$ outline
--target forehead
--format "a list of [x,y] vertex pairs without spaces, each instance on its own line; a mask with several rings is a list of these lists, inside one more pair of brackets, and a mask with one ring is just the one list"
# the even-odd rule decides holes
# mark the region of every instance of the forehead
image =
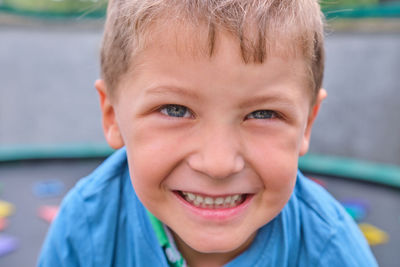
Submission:
[[[220,75],[225,75],[228,71],[237,73],[236,77],[240,77],[245,73],[248,75],[247,80],[251,80],[255,84],[258,82],[262,83],[268,76],[278,75],[273,71],[278,69],[277,64],[285,68],[285,74],[294,77],[299,86],[303,87],[306,95],[309,86],[310,78],[307,69],[307,65],[300,52],[285,45],[283,41],[277,47],[268,46],[268,54],[264,62],[245,62],[242,52],[240,43],[236,36],[226,31],[219,29],[216,31],[211,44],[209,29],[204,25],[196,27],[192,25],[181,26],[177,25],[173,27],[167,24],[162,24],[153,27],[150,35],[147,35],[143,46],[133,55],[130,66],[129,76],[138,76],[149,75],[142,72],[150,68],[154,68],[150,71],[160,70],[164,67],[164,73],[179,69],[179,66],[184,66],[186,72],[189,66],[202,64],[204,68],[209,69],[212,67],[206,64],[220,65],[219,71],[224,68],[226,73]],[[201,74],[197,73],[193,73],[194,80],[200,75],[205,75],[206,71]],[[168,62],[168,64],[159,64],[161,61]],[[170,68],[173,64],[175,68]],[[226,64],[228,60],[230,64]],[[276,67],[268,67],[271,65]],[[307,94],[311,95],[311,91]]]
[[[201,57],[208,57],[212,58],[216,53],[221,51],[223,40],[228,39],[234,43],[237,49],[233,52],[238,54],[243,62],[247,64],[261,64],[271,56],[280,57],[287,59],[294,58],[302,58],[306,64],[304,52],[301,41],[295,36],[288,33],[276,32],[268,36],[261,35],[256,24],[248,24],[240,35],[221,26],[212,25],[197,21],[181,21],[168,19],[164,20],[162,18],[153,22],[138,38],[138,40],[134,46],[133,57],[140,58],[141,54],[147,50],[154,49],[161,49],[181,55],[186,56],[190,56],[194,59]],[[133,60],[133,64],[140,61]]]

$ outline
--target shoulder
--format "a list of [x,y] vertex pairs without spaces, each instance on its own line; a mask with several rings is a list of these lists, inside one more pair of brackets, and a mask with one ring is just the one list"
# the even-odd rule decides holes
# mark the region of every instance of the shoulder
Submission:
[[[303,175],[301,172],[298,172],[297,180],[292,199],[297,202],[303,220],[311,219],[316,222],[325,226],[328,231],[337,225],[338,222],[345,221],[349,217],[341,205],[335,198],[322,187]],[[303,216],[307,213],[307,217]]]
[[126,153],[125,148],[117,151],[109,157],[98,167],[88,176],[80,180],[70,192],[69,194],[77,194],[81,195],[85,199],[90,198],[97,194],[102,193],[105,191],[109,191],[109,186],[113,184],[119,184],[122,176],[126,170],[127,166]]
[[[119,150],[107,159],[94,171],[88,176],[80,180],[68,193],[63,200],[56,218],[50,228],[43,245],[39,261],[39,266],[93,266],[100,254],[106,257],[99,249],[104,251],[109,250],[108,246],[112,246],[112,242],[100,246],[96,237],[100,237],[104,240],[112,240],[112,234],[115,230],[118,223],[121,187],[124,185],[124,174],[127,170],[126,155],[125,150]],[[62,263],[65,265],[57,265]]]
[[115,218],[120,202],[122,187],[130,180],[126,177],[127,169],[126,155],[125,148],[117,151],[108,158],[90,174],[86,177],[81,179],[70,191],[63,200],[61,205],[59,217],[63,215],[65,219],[72,218],[78,215],[80,219],[86,218],[91,224],[104,223],[110,223],[110,220],[99,219],[106,215]]
[[311,257],[305,260],[308,264],[325,266],[335,264],[342,266],[376,266],[376,262],[365,239],[353,219],[349,216],[340,203],[329,194],[326,190],[303,175],[299,172],[297,181],[293,196],[291,200],[293,205],[297,206],[298,210],[299,227],[301,235],[301,241],[300,250],[308,251]]

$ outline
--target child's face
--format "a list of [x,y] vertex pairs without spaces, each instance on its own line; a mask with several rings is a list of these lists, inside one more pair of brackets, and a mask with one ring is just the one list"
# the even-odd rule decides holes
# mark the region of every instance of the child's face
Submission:
[[307,151],[311,125],[323,96],[319,95],[315,109],[310,110],[310,92],[307,86],[305,66],[301,58],[284,59],[270,55],[264,64],[244,64],[240,56],[238,45],[226,37],[219,39],[219,47],[211,58],[176,52],[176,47],[154,45],[143,52],[135,70],[121,81],[115,100],[111,101],[105,92],[103,82],[98,82],[97,87],[101,95],[106,138],[113,147],[126,146],[132,183],[139,198],[152,213],[171,228],[174,233],[181,251],[187,256],[194,253],[220,253],[221,257],[230,259],[246,248],[259,228],[273,219],[283,208],[289,199],[295,184],[298,158]]

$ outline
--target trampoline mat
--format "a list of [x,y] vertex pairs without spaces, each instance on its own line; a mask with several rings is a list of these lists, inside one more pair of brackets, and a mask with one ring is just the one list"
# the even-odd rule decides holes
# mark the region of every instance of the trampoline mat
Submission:
[[[101,163],[102,159],[66,159],[64,160],[42,160],[7,162],[0,163],[0,182],[1,186],[0,199],[12,203],[15,207],[15,213],[8,218],[9,224],[3,233],[16,237],[19,241],[19,248],[11,253],[0,257],[0,266],[35,266],[42,243],[48,229],[49,224],[37,216],[37,211],[43,205],[59,205],[66,192],[82,177],[86,176],[97,166]],[[400,189],[391,187],[356,181],[348,179],[329,177],[316,174],[312,174],[307,176],[319,179],[325,183],[327,190],[339,200],[348,199],[361,199],[369,203],[370,209],[363,222],[369,223],[387,232],[389,236],[388,243],[371,247],[381,267],[396,267],[400,261]],[[65,184],[63,194],[57,197],[49,198],[40,198],[34,195],[32,189],[39,181],[60,180]]]
[[[1,185],[0,199],[12,203],[15,207],[14,214],[8,218],[8,226],[3,233],[18,238],[19,248],[11,253],[0,257],[0,266],[18,267],[21,266],[35,266],[40,249],[48,228],[49,224],[38,216],[38,209],[43,205],[59,205],[66,192],[81,178],[89,174],[102,160],[98,159],[88,160],[47,160],[0,163],[0,181]],[[58,180],[64,182],[64,187],[63,194],[57,197],[49,198],[38,198],[33,192],[34,187],[39,181]]]

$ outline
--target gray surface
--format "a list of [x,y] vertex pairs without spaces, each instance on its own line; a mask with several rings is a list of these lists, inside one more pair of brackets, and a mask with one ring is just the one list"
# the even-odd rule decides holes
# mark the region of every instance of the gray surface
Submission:
[[11,203],[15,206],[15,213],[9,219],[9,225],[5,231],[5,233],[17,238],[19,242],[19,248],[15,251],[0,258],[0,266],[9,267],[24,267],[35,266],[41,246],[49,225],[49,224],[37,216],[37,210],[43,205],[57,205],[61,202],[62,196],[51,198],[38,198],[33,193],[33,188],[36,182],[51,180],[57,180],[61,181],[66,185],[63,194],[73,186],[78,179],[89,174],[99,163],[99,160],[85,161],[81,160],[73,161],[45,161],[10,163],[0,163],[0,182],[2,185],[1,199]]
[[381,34],[338,34],[327,37],[327,60],[325,86],[328,92],[328,97],[321,110],[320,115],[315,124],[311,146],[311,152],[352,157],[374,161],[390,163],[400,165],[400,144],[399,140],[400,132],[400,34],[395,35]]
[[[2,26],[0,33],[0,144],[32,144],[55,143],[104,142],[101,127],[97,96],[93,86],[94,81],[98,76],[98,53],[102,30],[70,28],[62,31],[57,27],[42,28],[36,27],[25,28],[21,27],[12,28]],[[329,94],[316,122],[311,143],[311,152],[351,157],[400,165],[400,34],[341,34],[337,33],[327,36],[327,63],[325,85]]]
[[54,29],[41,30],[33,29],[0,29],[0,91],[0,144],[24,144],[71,143],[92,141],[97,142],[104,142],[101,127],[97,94],[94,88],[94,82],[99,73],[98,54],[101,35],[99,31],[58,31]]

